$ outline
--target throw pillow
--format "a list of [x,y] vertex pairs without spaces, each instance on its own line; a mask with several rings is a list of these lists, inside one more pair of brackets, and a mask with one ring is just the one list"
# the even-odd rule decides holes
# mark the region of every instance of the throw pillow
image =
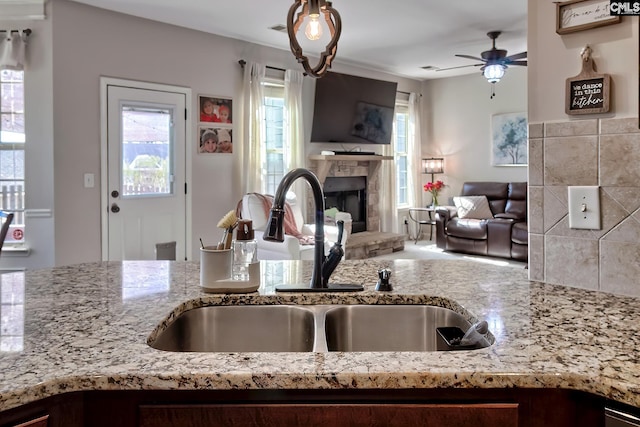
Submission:
[[459,218],[478,219],[486,219],[493,218],[493,215],[489,206],[488,199],[484,196],[459,196],[453,198],[455,206],[456,206]]

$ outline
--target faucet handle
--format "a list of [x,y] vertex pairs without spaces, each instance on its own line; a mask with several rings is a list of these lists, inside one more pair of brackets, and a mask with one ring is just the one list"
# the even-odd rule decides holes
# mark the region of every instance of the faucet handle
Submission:
[[337,228],[338,226],[338,233],[337,240],[336,244],[340,244],[341,245],[343,235],[344,227],[344,222],[343,220],[338,220],[336,223]]
[[379,279],[376,285],[376,291],[392,291],[393,289],[392,285],[389,282],[391,275],[391,270],[388,268],[383,268],[378,270]]
[[341,243],[343,231],[344,221],[337,221],[338,230],[338,234],[337,241],[333,245],[330,250],[328,255],[323,262],[322,269],[323,283],[328,285],[329,278],[341,260],[344,255],[344,250]]

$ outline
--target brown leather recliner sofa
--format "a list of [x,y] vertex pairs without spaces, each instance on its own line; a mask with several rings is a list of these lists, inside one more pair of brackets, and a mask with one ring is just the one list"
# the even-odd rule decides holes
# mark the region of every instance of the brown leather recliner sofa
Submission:
[[486,196],[493,218],[478,219],[464,218],[459,218],[457,208],[441,206],[436,209],[436,244],[438,248],[453,251],[527,261],[528,257],[527,198],[527,182],[504,183],[500,182],[465,182],[460,196]]

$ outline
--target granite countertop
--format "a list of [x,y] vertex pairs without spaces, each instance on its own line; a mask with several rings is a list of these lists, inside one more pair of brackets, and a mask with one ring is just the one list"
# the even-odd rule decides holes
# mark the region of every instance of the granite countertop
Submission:
[[[564,388],[586,391],[640,407],[640,354],[639,299],[527,281],[527,270],[468,261],[363,260],[342,262],[331,279],[336,282],[363,283],[365,292],[352,293],[275,294],[275,284],[309,281],[311,262],[262,261],[263,278],[258,293],[226,295],[206,294],[199,289],[199,263],[158,261],[94,263],[1,275],[2,319],[0,338],[0,411],[62,392],[86,390],[151,390],[314,388],[498,388],[507,387]],[[333,353],[174,353],[153,349],[146,343],[171,316],[200,305],[261,304],[422,303],[451,307],[473,320],[486,319],[496,341],[490,348],[458,352]],[[374,291],[378,267],[391,268],[394,292],[382,293]]]

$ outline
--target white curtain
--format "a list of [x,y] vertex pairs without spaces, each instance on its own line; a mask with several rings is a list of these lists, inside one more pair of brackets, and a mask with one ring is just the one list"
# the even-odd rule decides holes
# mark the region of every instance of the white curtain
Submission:
[[407,151],[408,157],[408,187],[410,190],[408,196],[408,202],[410,206],[418,207],[422,205],[423,182],[421,182],[421,139],[420,118],[421,114],[420,103],[420,95],[415,93],[410,93],[409,98],[408,111],[408,128],[409,134]]
[[[380,189],[379,194],[380,200],[379,204],[380,210],[380,231],[396,233],[398,224],[396,202],[396,164],[395,160],[382,160],[380,168]],[[383,156],[394,156],[395,151],[393,142],[392,144],[384,145],[382,151]]]
[[21,30],[14,32],[7,30],[2,36],[0,40],[0,69],[7,69],[20,70],[24,69],[27,38],[27,34]]
[[[407,167],[408,171],[408,205],[413,206],[422,206],[422,197],[421,193],[423,184],[420,180],[421,154],[420,123],[420,95],[412,92],[409,96],[408,111]],[[402,231],[398,229],[398,221],[396,185],[396,161],[383,160],[381,168],[380,199],[380,211],[381,231],[397,233]],[[394,144],[384,145],[382,155],[387,156],[395,156]]]
[[[285,75],[284,97],[285,107],[284,158],[285,170],[289,171],[296,168],[306,167],[306,163],[304,155],[304,131],[302,101],[302,89],[304,76],[302,72],[297,70],[286,70]],[[293,190],[297,196],[304,216],[306,204],[305,183],[301,180],[297,180],[292,186],[291,190]]]
[[265,165],[266,154],[264,144],[264,110],[263,106],[264,92],[263,87],[266,69],[263,64],[248,62],[244,68],[243,91],[244,115],[243,161],[244,179],[242,189],[243,193],[255,192],[264,193],[265,189],[262,178]]

